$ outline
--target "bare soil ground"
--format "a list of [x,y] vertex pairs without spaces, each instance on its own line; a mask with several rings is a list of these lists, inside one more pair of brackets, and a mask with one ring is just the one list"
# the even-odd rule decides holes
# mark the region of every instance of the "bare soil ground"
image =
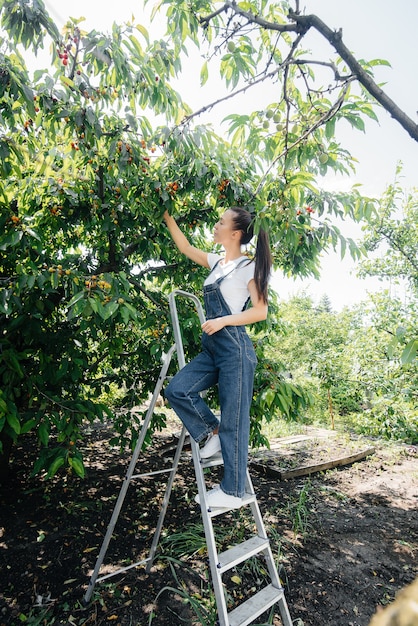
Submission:
[[[199,537],[200,510],[193,500],[196,490],[193,466],[185,450],[171,497],[159,552],[150,574],[142,567],[133,569],[97,585],[87,607],[81,602],[130,459],[130,452],[122,453],[109,446],[110,429],[100,425],[89,433],[85,454],[88,471],[84,481],[67,474],[48,482],[29,476],[36,445],[29,438],[14,452],[10,482],[0,490],[0,625],[62,625],[169,626],[180,624],[211,626],[216,620],[202,532]],[[294,626],[366,626],[378,606],[388,604],[399,590],[418,576],[418,447],[357,440],[310,432],[311,439],[272,442],[272,450],[252,454],[252,477],[279,567]],[[164,494],[166,475],[131,482],[105,561],[105,573],[147,556]],[[140,457],[140,472],[171,466],[173,433],[166,430],[155,437],[151,446]],[[355,453],[372,445],[376,451],[360,462],[313,474],[283,479],[277,474]],[[231,598],[238,600],[262,579],[263,570],[255,567],[229,581]],[[248,523],[242,510],[227,515],[235,531]],[[185,595],[203,609],[206,618],[199,618]],[[276,612],[269,623],[282,624]],[[268,623],[269,615],[263,615],[256,624]],[[216,482],[216,470],[209,480]]]

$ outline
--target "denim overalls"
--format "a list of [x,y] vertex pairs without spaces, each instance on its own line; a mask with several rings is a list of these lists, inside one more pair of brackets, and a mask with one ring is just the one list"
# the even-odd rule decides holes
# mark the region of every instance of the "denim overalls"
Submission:
[[[250,419],[249,414],[253,391],[254,372],[257,361],[253,345],[243,326],[227,326],[212,335],[202,334],[202,352],[176,374],[166,389],[165,396],[195,441],[200,442],[218,426],[224,465],[224,474],[221,484],[222,490],[229,495],[240,497],[244,496],[248,453]],[[220,290],[220,285],[226,276],[222,276],[215,282],[203,287],[204,302],[207,320],[232,314]],[[201,397],[200,393],[217,384],[222,417],[220,422]],[[241,262],[232,271],[238,270]]]

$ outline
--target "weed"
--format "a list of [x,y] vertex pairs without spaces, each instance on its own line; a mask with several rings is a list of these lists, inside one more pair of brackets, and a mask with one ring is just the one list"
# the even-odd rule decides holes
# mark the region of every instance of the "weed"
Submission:
[[308,507],[309,493],[312,487],[311,483],[308,479],[300,491],[297,501],[289,503],[289,513],[292,520],[292,529],[295,535],[299,535],[305,537],[309,530],[310,526],[308,519],[309,517],[309,511]]
[[162,545],[163,552],[171,556],[179,558],[183,558],[186,556],[192,556],[204,553],[207,549],[202,521],[199,521],[188,524],[182,531],[175,532],[163,538]]
[[330,497],[332,497],[339,501],[344,502],[345,502],[349,501],[349,497],[345,494],[333,488],[326,485],[321,485],[320,488],[320,492]]
[[19,621],[27,626],[38,626],[42,624],[42,626],[51,626],[55,623],[55,618],[51,615],[48,616],[50,609],[49,607],[39,613],[37,607],[31,609],[29,614],[20,613],[18,617]]
[[[201,587],[199,591],[189,589],[187,584],[177,573],[176,567],[181,568],[180,571],[185,574],[185,579],[196,578],[196,572],[184,565],[181,561],[167,557],[163,557],[168,561],[171,572],[176,586],[166,585],[159,591],[154,601],[154,605],[163,593],[172,593],[182,599],[183,603],[188,605],[197,619],[192,621],[186,620],[191,624],[205,624],[205,626],[215,626],[217,619],[217,611],[214,596],[210,587],[204,579],[200,577],[201,583]],[[151,612],[149,618],[148,625],[151,626],[156,613]],[[177,619],[184,621],[180,616],[176,615]]]

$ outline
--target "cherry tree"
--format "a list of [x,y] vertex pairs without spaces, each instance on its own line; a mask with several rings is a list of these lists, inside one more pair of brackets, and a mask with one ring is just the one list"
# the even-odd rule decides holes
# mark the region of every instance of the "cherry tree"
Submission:
[[[110,33],[83,30],[83,21],[71,17],[60,33],[41,0],[1,0],[0,71],[0,300],[1,342],[0,441],[5,466],[12,443],[27,432],[36,432],[41,448],[35,470],[51,475],[68,464],[81,476],[85,473],[80,448],[84,422],[107,416],[113,419],[122,443],[135,441],[142,419],[110,408],[109,401],[124,386],[123,407],[139,403],[153,387],[164,354],[172,342],[166,296],[174,287],[187,285],[192,292],[199,290],[202,273],[178,257],[163,226],[162,215],[166,208],[177,217],[198,245],[210,246],[206,234],[222,209],[234,203],[251,207],[256,226],[269,229],[276,267],[289,275],[318,276],[320,254],[330,246],[360,258],[362,250],[335,225],[335,216],[364,221],[373,217],[376,204],[357,190],[332,194],[321,189],[321,178],[329,171],[348,173],[356,169],[353,157],[335,138],[336,125],[349,123],[355,130],[364,130],[365,119],[377,120],[377,102],[395,116],[414,140],[418,129],[374,83],[373,68],[386,61],[358,61],[346,50],[341,37],[314,16],[302,15],[298,2],[259,3],[161,2],[154,12],[165,11],[168,34],[154,41],[141,23],[114,24]],[[226,90],[203,108],[211,111],[221,102],[230,103],[225,136],[199,121],[202,110],[193,111],[173,84],[188,79],[187,56],[198,52],[205,54],[200,74],[201,85],[216,71]],[[316,29],[335,49],[334,60],[316,60],[302,47],[308,29]],[[298,410],[304,393],[279,379],[280,408],[286,415]],[[244,115],[234,111],[235,96],[251,91],[259,93],[260,107]],[[186,353],[195,351],[200,331],[186,305],[181,313],[186,323]],[[50,50],[50,66],[36,65],[37,51]],[[269,381],[260,376],[257,398],[265,398]],[[262,406],[255,403],[255,416],[278,406],[274,401]],[[265,326],[253,331],[255,343],[270,330]],[[266,84],[274,85],[274,98],[266,100]],[[27,55],[35,59],[28,70]]]

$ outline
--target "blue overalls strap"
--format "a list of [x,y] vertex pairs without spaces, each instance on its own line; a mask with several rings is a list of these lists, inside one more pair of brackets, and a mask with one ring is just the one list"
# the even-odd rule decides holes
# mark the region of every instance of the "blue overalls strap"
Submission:
[[[220,285],[223,280],[234,272],[241,267],[244,263],[248,263],[248,264],[253,261],[250,259],[245,258],[240,261],[235,267],[226,274],[219,277],[215,282],[218,286]],[[240,311],[244,311],[247,307],[250,300],[250,297],[248,297],[244,304],[242,309]],[[221,260],[220,258],[215,264],[212,269],[209,275],[213,272],[220,262]]]
[[[241,267],[244,263],[248,263],[252,262],[251,259],[244,258],[235,267],[231,269],[228,273],[221,276],[215,281],[218,285],[228,276],[234,272]],[[213,272],[220,262],[221,260],[220,258],[215,264],[211,270],[211,271],[208,276]]]

